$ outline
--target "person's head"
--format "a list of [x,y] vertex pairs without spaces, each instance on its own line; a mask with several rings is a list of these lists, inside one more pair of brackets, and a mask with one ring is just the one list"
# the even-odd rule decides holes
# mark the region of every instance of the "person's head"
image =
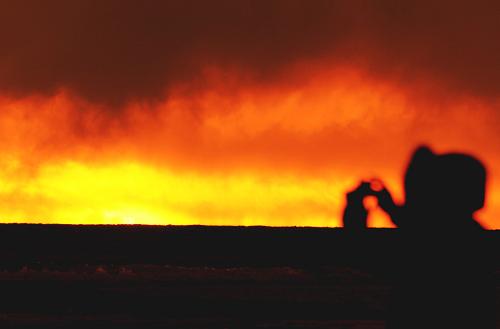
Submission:
[[406,206],[414,212],[439,215],[444,214],[451,214],[461,216],[470,216],[484,206],[486,179],[486,170],[483,164],[477,159],[469,155],[457,153],[436,154],[427,147],[421,145],[414,153],[407,168],[404,181]]

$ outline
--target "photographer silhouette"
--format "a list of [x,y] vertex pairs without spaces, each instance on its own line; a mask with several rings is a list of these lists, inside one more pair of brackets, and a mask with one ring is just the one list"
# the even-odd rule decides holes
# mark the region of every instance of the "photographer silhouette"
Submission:
[[343,216],[344,228],[354,232],[365,230],[368,212],[362,203],[366,196],[376,196],[380,208],[384,210],[399,229],[398,248],[389,271],[393,276],[394,284],[387,328],[495,328],[495,287],[487,253],[490,251],[487,232],[473,217],[474,213],[483,207],[485,198],[486,170],[482,163],[472,156],[456,153],[436,154],[423,145],[415,151],[406,170],[404,181],[405,203],[400,205],[395,203],[390,193],[380,181],[378,189],[373,188],[373,181],[363,181],[352,191],[347,194],[347,203]]

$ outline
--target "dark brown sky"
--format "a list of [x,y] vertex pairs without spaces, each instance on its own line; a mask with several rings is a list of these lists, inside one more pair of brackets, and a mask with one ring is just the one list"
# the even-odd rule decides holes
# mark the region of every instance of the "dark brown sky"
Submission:
[[500,92],[500,5],[498,1],[363,1],[288,0],[242,1],[62,0],[0,0],[0,93],[21,96],[38,92],[50,94],[59,88],[65,88],[91,101],[119,104],[130,99],[160,99],[167,89],[181,82],[195,86],[201,70],[208,66],[221,66],[244,72],[252,81],[267,81],[285,75],[290,64],[305,60],[316,60],[357,66],[378,76],[399,81],[427,80],[431,76],[434,83],[449,90],[495,98]]

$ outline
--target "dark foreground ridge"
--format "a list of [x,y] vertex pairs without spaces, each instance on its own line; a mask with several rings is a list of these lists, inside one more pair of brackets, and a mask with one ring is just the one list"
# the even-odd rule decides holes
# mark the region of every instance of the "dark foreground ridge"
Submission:
[[[0,301],[0,328],[291,328],[384,328],[388,301],[392,286],[391,265],[398,262],[397,248],[400,238],[399,231],[391,229],[374,229],[355,234],[334,228],[213,227],[201,226],[114,226],[1,224],[0,229],[0,287],[2,294]],[[495,248],[500,247],[500,232],[490,231]]]
[[155,226],[133,225],[53,225],[31,224],[0,224],[0,256],[2,260],[0,266],[5,268],[43,264],[47,266],[72,266],[82,264],[102,265],[151,264],[164,264],[184,266],[238,267],[245,266],[312,266],[342,264],[351,260],[355,257],[371,258],[371,253],[379,259],[392,257],[386,255],[387,248],[391,248],[397,238],[397,231],[389,229],[372,230],[361,235],[346,234],[343,230],[335,228],[300,228],[216,226]]
[[[6,269],[33,265],[62,267],[83,264],[95,265],[158,264],[189,266],[237,267],[246,266],[303,266],[350,265],[358,263],[377,264],[384,266],[386,262],[393,262],[398,256],[396,252],[401,233],[394,229],[372,229],[359,233],[347,232],[339,228],[285,227],[269,227],[257,226],[249,227],[227,226],[159,226],[137,225],[82,225],[28,224],[0,224],[0,268]],[[494,248],[500,251],[500,231],[490,231]],[[500,266],[500,254],[496,260]]]

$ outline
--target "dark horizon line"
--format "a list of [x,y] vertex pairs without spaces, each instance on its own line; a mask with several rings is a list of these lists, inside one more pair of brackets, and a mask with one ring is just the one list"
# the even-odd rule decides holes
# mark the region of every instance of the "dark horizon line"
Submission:
[[[212,228],[238,228],[245,229],[243,228],[256,229],[260,228],[263,229],[307,229],[344,230],[344,227],[338,226],[279,226],[257,225],[215,225],[193,224],[186,224],[182,225],[172,224],[85,224],[49,223],[34,223],[12,222],[5,223],[0,223],[0,227],[3,226],[50,226],[57,227],[55,226],[64,227],[64,226],[71,227],[127,227],[131,228],[136,227],[159,228]],[[392,230],[396,231],[399,228],[383,227],[370,227],[366,230]],[[499,227],[494,229],[487,229],[487,231],[500,231]]]

